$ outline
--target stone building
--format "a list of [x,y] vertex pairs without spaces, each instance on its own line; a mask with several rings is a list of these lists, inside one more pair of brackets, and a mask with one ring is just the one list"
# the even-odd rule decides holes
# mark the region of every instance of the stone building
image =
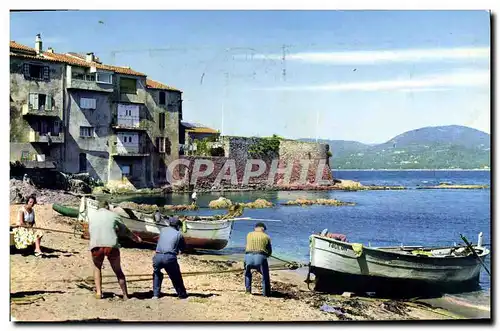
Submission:
[[10,42],[10,161],[21,161],[28,167],[47,167],[62,170],[64,165],[64,155],[63,148],[65,141],[63,122],[64,96],[64,64],[50,59],[45,59],[42,55],[42,42],[40,36],[36,37],[35,49],[14,42]]
[[213,129],[201,124],[181,121],[179,128],[180,135],[179,136],[179,143],[181,146],[181,154],[186,155],[196,153],[197,147],[197,142],[201,141],[205,139],[209,141],[210,147],[220,146],[216,143],[220,137],[220,131]]
[[[45,153],[45,160],[55,160],[57,169],[70,173],[85,172],[109,185],[131,185],[135,187],[156,186],[164,183],[166,176],[162,166],[178,157],[179,122],[182,110],[181,90],[147,79],[146,75],[128,68],[103,64],[94,54],[58,53],[51,49],[44,52],[40,39],[37,35],[37,50],[11,42],[11,147],[11,161],[32,159],[32,153]],[[49,75],[42,72],[39,79],[29,80],[25,78],[30,69],[23,69],[25,63],[29,65],[44,64],[43,68],[48,67]],[[31,105],[25,116],[22,110],[27,100],[40,105],[36,111]],[[35,126],[30,130],[29,125]]]

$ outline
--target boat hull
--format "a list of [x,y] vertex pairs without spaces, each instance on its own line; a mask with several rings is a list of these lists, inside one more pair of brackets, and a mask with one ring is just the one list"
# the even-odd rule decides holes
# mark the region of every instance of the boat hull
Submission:
[[481,268],[480,263],[472,256],[447,258],[443,257],[416,256],[395,251],[387,251],[363,246],[361,255],[357,256],[351,243],[347,243],[329,238],[314,235],[311,236],[310,257],[311,272],[315,275],[318,289],[328,289],[373,291],[400,290],[408,291],[415,289],[442,290],[448,292],[455,289],[471,288],[478,284],[479,275]]
[[[228,245],[233,228],[234,221],[228,220],[186,220],[182,230],[187,249],[199,249],[220,250],[224,248]],[[145,241],[156,243],[160,233],[160,229],[166,225],[155,223],[153,215],[135,211],[131,214],[123,210],[118,213],[115,208],[115,212],[119,216],[124,224],[135,234],[139,236]],[[97,210],[97,200],[82,198],[80,209],[81,213],[80,220],[87,222],[89,218],[91,219]]]

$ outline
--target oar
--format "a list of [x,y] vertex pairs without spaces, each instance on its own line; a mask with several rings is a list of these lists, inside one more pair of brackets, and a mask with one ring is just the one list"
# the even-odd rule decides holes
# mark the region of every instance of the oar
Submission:
[[491,277],[491,274],[487,267],[485,265],[482,260],[477,254],[472,246],[465,237],[461,234],[460,233],[461,238],[465,243],[474,256],[475,256],[486,271]]

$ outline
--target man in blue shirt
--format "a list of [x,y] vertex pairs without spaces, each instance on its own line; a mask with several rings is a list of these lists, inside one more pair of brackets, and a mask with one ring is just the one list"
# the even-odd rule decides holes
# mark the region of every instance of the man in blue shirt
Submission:
[[187,294],[185,288],[177,259],[178,252],[184,250],[185,242],[183,237],[179,230],[181,223],[177,217],[172,217],[170,220],[170,226],[165,226],[160,229],[160,234],[156,249],[156,253],[153,259],[153,299],[160,298],[161,286],[163,279],[162,269],[164,269],[170,278],[178,296],[181,300],[187,298]]

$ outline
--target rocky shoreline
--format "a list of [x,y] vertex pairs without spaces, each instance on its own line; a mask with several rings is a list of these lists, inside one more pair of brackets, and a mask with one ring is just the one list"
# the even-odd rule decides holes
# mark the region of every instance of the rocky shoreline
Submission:
[[[195,190],[199,193],[222,192],[272,191],[360,191],[383,190],[406,190],[411,188],[400,186],[363,185],[358,182],[350,180],[335,180],[329,185],[280,185],[254,184],[243,187],[239,186],[228,186],[208,188],[178,187],[165,186],[161,188],[142,188],[138,189],[122,188],[110,189],[92,182],[91,178],[85,174],[67,175],[60,173],[54,181],[47,184],[47,180],[21,179],[19,177],[10,179],[10,203],[24,203],[30,194],[36,194],[39,203],[58,203],[78,207],[80,196],[89,194],[97,196],[158,195],[181,193],[190,193]],[[443,183],[435,186],[419,186],[411,189],[489,189],[489,185],[459,185]],[[253,208],[262,204],[262,201],[246,206],[248,208]],[[190,208],[180,208],[185,211]],[[170,209],[175,210],[174,205]]]

